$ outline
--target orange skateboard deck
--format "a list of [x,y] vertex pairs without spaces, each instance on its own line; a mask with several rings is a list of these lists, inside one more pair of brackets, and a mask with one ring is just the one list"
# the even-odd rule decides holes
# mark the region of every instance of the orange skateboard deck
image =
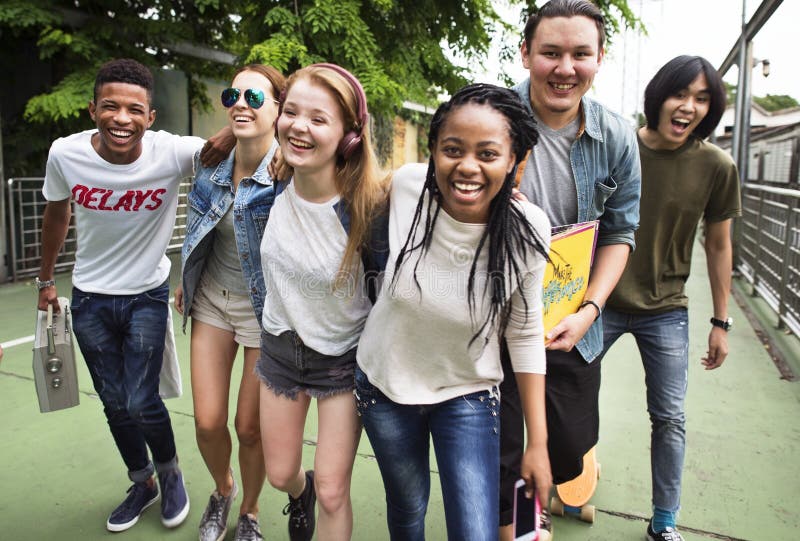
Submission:
[[556,494],[551,500],[551,513],[562,516],[566,513],[577,514],[585,522],[593,523],[595,516],[595,507],[588,504],[596,489],[600,474],[600,465],[597,461],[595,445],[583,456],[583,470],[579,476],[574,479],[556,486]]

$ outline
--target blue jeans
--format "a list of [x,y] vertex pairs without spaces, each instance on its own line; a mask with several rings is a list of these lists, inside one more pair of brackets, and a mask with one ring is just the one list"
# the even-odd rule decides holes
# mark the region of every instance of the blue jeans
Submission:
[[[74,287],[71,305],[74,332],[92,378],[94,387],[104,406],[104,411],[113,437],[132,480],[138,482],[148,479],[155,469],[164,471],[175,466],[176,452],[172,427],[168,412],[158,392],[167,320],[169,286],[167,282],[145,293],[133,295],[109,295],[85,292]],[[155,467],[148,457],[148,445],[152,453]]]
[[386,492],[388,526],[392,540],[413,541],[425,539],[424,523],[430,491],[429,446],[432,438],[437,461],[444,503],[448,539],[466,541],[495,541],[498,537],[499,453],[499,399],[496,390],[472,393],[432,405],[404,405],[393,402],[371,384],[360,369],[356,368],[356,397],[358,410],[378,462]]
[[688,314],[685,308],[654,315],[636,315],[621,313],[608,308],[603,312],[604,332],[604,355],[616,340],[624,333],[629,332],[635,337],[644,367],[648,410],[651,421],[651,448],[652,502],[654,507],[671,512],[677,512],[680,507],[681,484],[685,450],[685,423],[684,404],[688,383]]

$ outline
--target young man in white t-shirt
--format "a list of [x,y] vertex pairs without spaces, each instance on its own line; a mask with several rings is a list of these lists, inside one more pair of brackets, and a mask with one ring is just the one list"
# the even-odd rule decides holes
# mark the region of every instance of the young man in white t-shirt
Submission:
[[111,432],[133,483],[126,498],[111,514],[106,524],[109,531],[124,531],[135,524],[143,510],[161,497],[162,524],[170,528],[180,525],[188,514],[189,502],[178,462],[169,414],[158,393],[168,311],[170,260],[164,255],[175,220],[179,181],[192,173],[192,157],[203,145],[203,139],[148,131],[156,118],[152,103],[153,76],[147,68],[134,60],[120,59],[103,64],[97,75],[89,113],[97,128],[55,140],[49,152],[43,194],[48,201],[43,220],[41,268],[36,282],[39,290],[38,308],[44,310],[50,303],[58,310],[56,286],[53,278],[56,259],[67,234],[73,200],[75,205],[78,248],[73,273],[72,315],[74,331],[105,412]]

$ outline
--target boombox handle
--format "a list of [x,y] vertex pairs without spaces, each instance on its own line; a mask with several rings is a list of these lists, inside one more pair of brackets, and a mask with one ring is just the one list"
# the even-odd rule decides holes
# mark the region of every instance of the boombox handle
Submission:
[[48,355],[55,355],[56,351],[55,343],[53,319],[53,308],[52,304],[48,304],[47,309],[47,339]]

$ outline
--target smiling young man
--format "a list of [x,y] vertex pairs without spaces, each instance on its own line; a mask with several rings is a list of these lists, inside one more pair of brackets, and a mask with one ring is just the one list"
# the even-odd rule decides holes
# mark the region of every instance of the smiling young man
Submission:
[[[78,245],[72,278],[73,288],[71,307],[74,331],[105,413],[113,437],[133,483],[124,501],[111,514],[106,525],[109,531],[122,531],[134,525],[142,511],[161,497],[162,523],[169,528],[179,526],[188,514],[189,502],[178,462],[170,416],[158,392],[167,321],[170,263],[165,254],[175,219],[180,180],[192,173],[192,155],[203,146],[203,139],[149,131],[156,117],[152,104],[153,76],[147,68],[134,60],[120,59],[103,64],[96,77],[93,100],[89,104],[89,113],[97,128],[56,140],[50,148],[43,191],[48,202],[43,217],[41,268],[37,279],[39,309],[45,310],[50,303],[58,309],[54,272],[58,252],[66,236],[74,202]],[[209,160],[218,160],[232,147],[223,142]],[[153,474],[157,473],[160,493]]]
[[684,401],[688,382],[688,302],[684,287],[690,271],[692,248],[698,223],[702,219],[705,225],[705,248],[713,307],[707,352],[701,361],[707,370],[719,368],[728,354],[727,336],[731,323],[727,310],[732,268],[731,222],[741,211],[738,175],[730,155],[704,140],[717,126],[725,108],[726,94],[719,74],[707,60],[696,56],[678,56],[662,67],[646,87],[644,108],[647,124],[638,131],[642,170],[641,222],[637,240],[641,248],[632,255],[617,287],[609,298],[604,316],[604,355],[620,335],[630,332],[636,339],[645,371],[648,410],[651,421],[652,518],[646,535],[650,541],[678,541],[682,538],[675,528],[679,508],[685,443]]
[[[623,270],[629,254],[634,248],[634,233],[638,224],[640,185],[640,166],[634,130],[625,120],[584,95],[592,85],[604,55],[604,20],[597,6],[587,0],[551,0],[527,20],[521,51],[523,65],[529,70],[530,77],[514,89],[529,108],[539,126],[539,141],[523,164],[519,189],[529,200],[542,208],[554,226],[599,219],[599,234],[593,268],[584,302],[576,313],[566,316],[548,334],[546,392],[548,446],[554,484],[575,478],[582,471],[582,456],[597,442],[599,427],[598,401],[600,382],[600,362],[596,359],[602,350],[602,323],[600,312]],[[506,377],[501,387],[501,538],[510,538],[513,512],[513,485],[518,478],[523,446],[523,426],[519,399],[513,378]],[[550,531],[549,515],[544,513],[542,529]],[[511,375],[508,359],[504,356],[504,372]]]

